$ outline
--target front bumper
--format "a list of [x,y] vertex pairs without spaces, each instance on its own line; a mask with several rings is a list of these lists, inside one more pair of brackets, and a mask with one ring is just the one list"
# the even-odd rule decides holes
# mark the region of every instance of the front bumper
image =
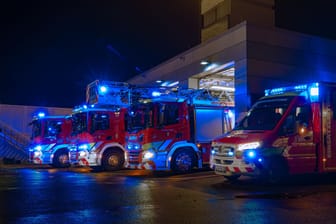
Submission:
[[218,157],[214,156],[213,159],[212,169],[214,170],[216,174],[225,176],[240,175],[244,175],[253,176],[258,174],[258,170],[254,163],[248,163],[242,160],[243,159],[232,158]]

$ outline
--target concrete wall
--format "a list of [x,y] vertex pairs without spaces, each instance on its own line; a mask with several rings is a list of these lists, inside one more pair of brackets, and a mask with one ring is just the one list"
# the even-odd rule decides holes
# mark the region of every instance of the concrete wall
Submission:
[[254,24],[260,26],[270,27],[274,27],[275,23],[274,0],[230,0],[231,2],[230,27],[232,27],[243,22],[244,21],[248,21],[249,24]]
[[137,76],[128,81],[133,84],[148,85],[154,85],[156,80],[160,79],[165,80],[178,80],[187,87],[189,78],[194,75],[202,72],[203,67],[199,64],[201,60],[206,60],[220,64],[228,63],[233,61],[235,68],[235,85],[236,117],[240,116],[239,114],[248,110],[253,102],[258,98],[264,94],[264,89],[303,83],[319,81],[335,82],[336,66],[336,41],[277,28],[269,28],[257,26],[243,22],[222,34],[171,59],[138,76]]
[[249,25],[247,29],[248,42],[247,44],[248,60],[247,64],[248,68],[248,90],[255,99],[261,94],[260,90],[267,88],[271,88],[289,85],[296,83],[314,82],[318,81],[335,82],[336,66],[336,41],[281,29],[266,29],[259,27]]
[[201,31],[201,35],[202,43],[214,37],[223,33],[227,30],[245,21],[247,21],[252,24],[255,24],[259,26],[274,27],[275,23],[274,0],[201,0],[201,13],[203,17],[203,26]]
[[44,111],[47,115],[66,115],[71,114],[72,110],[72,108],[65,108],[49,107],[27,106],[16,105],[0,104],[0,121],[3,122],[11,127],[16,130],[26,135],[26,136],[30,136],[31,134],[31,128],[28,124],[32,121],[34,115],[40,111]]

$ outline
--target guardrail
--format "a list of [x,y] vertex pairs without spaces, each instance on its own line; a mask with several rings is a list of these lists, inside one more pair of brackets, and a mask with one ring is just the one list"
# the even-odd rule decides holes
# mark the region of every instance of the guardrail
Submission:
[[28,160],[28,154],[27,149],[30,143],[30,141],[29,137],[23,134],[12,128],[8,125],[1,121],[0,122],[0,141],[1,139],[0,146],[0,157],[4,158],[9,159],[24,161]]

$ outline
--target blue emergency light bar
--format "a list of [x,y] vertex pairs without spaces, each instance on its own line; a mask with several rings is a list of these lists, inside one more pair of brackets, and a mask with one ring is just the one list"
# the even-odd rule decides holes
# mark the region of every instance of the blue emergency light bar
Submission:
[[103,85],[104,86],[99,86],[99,93],[101,94],[105,94],[107,92],[108,88],[107,87]]
[[307,84],[292,86],[278,88],[270,89],[266,89],[265,92],[265,96],[269,96],[278,95],[291,92],[303,93],[306,97],[310,97],[308,98],[313,102],[314,102],[318,101],[319,95],[319,83],[310,83],[312,84]]
[[39,118],[45,117],[45,113],[43,112],[39,112],[38,115]]

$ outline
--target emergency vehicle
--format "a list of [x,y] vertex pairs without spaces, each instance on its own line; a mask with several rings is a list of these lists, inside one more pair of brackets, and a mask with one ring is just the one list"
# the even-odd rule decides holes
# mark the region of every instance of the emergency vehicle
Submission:
[[29,147],[29,158],[32,163],[37,164],[47,164],[51,165],[55,167],[65,167],[69,166],[69,158],[67,146],[70,137],[71,129],[72,124],[70,119],[65,116],[46,116],[42,113],[38,113],[40,114],[32,119],[34,120],[29,124],[32,126],[32,130],[31,143]]
[[135,100],[132,98],[132,103],[127,114],[126,122],[127,122],[126,144],[128,167],[133,169],[168,170],[181,173],[189,172],[194,168],[201,168],[209,165],[209,160],[211,148],[211,139],[230,130],[234,122],[233,110],[229,107],[224,102],[220,102],[218,97],[216,97],[207,90],[186,89],[172,88],[137,88],[132,90],[132,96],[136,95],[141,96]]
[[302,174],[336,172],[336,140],[335,136],[336,116],[336,84],[326,83],[312,83],[307,84],[271,89],[265,91],[265,96],[258,100],[251,108],[246,115],[231,132],[216,138],[212,144],[212,153],[211,166],[214,170],[216,174],[221,175],[230,180],[234,180],[243,175],[257,177],[261,177],[271,182],[276,182],[285,178],[291,174]]
[[88,104],[74,109],[72,116],[73,126],[72,135],[76,140],[69,146],[70,152],[70,159],[72,164],[78,164],[82,166],[88,166],[94,169],[117,170],[125,166],[125,150],[124,146],[125,138],[125,116],[129,102],[129,88],[127,83],[100,80],[96,80],[87,86],[86,95],[86,101]]

